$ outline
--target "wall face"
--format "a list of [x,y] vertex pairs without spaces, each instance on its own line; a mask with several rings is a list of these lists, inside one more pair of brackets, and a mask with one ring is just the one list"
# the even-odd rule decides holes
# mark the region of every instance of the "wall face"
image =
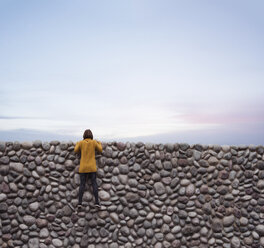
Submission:
[[75,144],[55,141],[48,143],[37,141],[32,143],[0,142],[0,247],[7,247],[124,247],[264,247],[264,150],[262,146],[230,146],[211,146],[176,144],[111,143],[103,144],[104,148],[102,155],[97,155],[97,178],[102,209],[98,211],[94,207],[91,185],[87,183],[87,189],[84,195],[84,210],[76,212],[79,184],[78,166],[79,160],[73,151]]

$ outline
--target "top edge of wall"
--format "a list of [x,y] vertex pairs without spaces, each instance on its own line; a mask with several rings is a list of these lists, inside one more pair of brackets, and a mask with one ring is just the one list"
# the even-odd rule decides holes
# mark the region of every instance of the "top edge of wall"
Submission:
[[[112,141],[103,141],[101,142],[104,147],[110,145],[114,146],[119,145],[134,145],[139,147],[144,146],[148,147],[155,146],[166,146],[164,147],[171,146],[183,146],[187,149],[189,148],[193,148],[197,146],[201,146],[205,149],[213,147],[230,147],[244,149],[251,148],[264,147],[264,145],[262,144],[248,144],[250,145],[242,144],[229,144],[231,145],[225,144],[221,145],[217,144],[206,144],[196,143],[176,142],[172,143],[172,142],[165,143],[143,142],[137,141],[139,142],[134,142],[126,141],[128,142]],[[0,145],[8,146],[11,145],[16,144],[16,145],[20,144],[25,149],[33,147],[39,147],[43,144],[58,145],[62,144],[70,146],[74,145],[78,142],[76,142],[69,140],[68,141],[64,140],[60,140],[43,141],[39,140],[29,141],[6,141],[0,140]]]

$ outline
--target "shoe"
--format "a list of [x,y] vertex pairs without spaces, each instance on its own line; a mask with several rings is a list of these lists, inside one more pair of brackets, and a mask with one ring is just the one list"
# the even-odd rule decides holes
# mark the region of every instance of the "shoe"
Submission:
[[101,208],[101,205],[97,203],[98,204],[95,204],[96,209],[97,208]]
[[77,211],[79,211],[83,209],[83,208],[82,204],[78,204],[77,207]]

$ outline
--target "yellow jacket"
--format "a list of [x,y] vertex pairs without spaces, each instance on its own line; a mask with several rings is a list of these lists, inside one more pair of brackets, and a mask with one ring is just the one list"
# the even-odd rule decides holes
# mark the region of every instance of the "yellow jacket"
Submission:
[[97,170],[95,156],[95,150],[96,150],[101,153],[102,151],[102,146],[100,142],[98,141],[87,138],[76,143],[74,150],[74,152],[78,153],[81,152],[81,157],[80,164],[79,173],[83,173],[96,172]]

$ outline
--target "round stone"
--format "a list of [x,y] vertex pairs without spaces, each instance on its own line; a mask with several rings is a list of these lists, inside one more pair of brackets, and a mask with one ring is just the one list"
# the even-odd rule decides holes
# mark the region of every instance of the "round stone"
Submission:
[[5,151],[6,146],[5,142],[0,142],[0,151],[3,152]]
[[33,146],[32,142],[24,142],[20,145],[22,145],[22,148],[27,149],[33,148],[31,147]]
[[40,140],[37,140],[33,141],[33,146],[37,148],[41,147],[42,143],[42,141]]
[[66,168],[66,170],[70,171],[74,169],[76,166],[73,162],[72,160],[66,160],[64,163],[64,164]]
[[7,174],[8,176],[9,170],[9,166],[7,165],[8,166],[1,165],[0,168],[0,175],[6,176]]
[[141,166],[137,163],[136,162],[133,166],[133,170],[136,172],[139,172],[141,170]]
[[36,220],[35,217],[29,215],[25,215],[23,218],[24,223],[28,226],[30,226],[34,224],[35,224]]
[[240,248],[240,239],[239,238],[234,236],[233,238],[232,236],[231,242],[231,246],[234,248]]
[[39,248],[39,239],[37,238],[31,238],[30,240],[29,238],[28,244],[29,248]]
[[190,183],[191,182],[187,179],[182,179],[180,183],[182,186],[188,186]]
[[16,192],[18,191],[18,188],[16,184],[12,182],[12,183],[9,184],[11,191]]
[[119,142],[117,143],[117,147],[120,151],[124,151],[126,147],[126,144],[121,142]]
[[213,218],[212,225],[212,229],[216,232],[220,232],[222,229],[222,223],[220,219],[216,218],[214,220]]
[[139,199],[139,195],[131,192],[128,192],[125,197],[126,197],[127,201],[130,202],[137,202]]
[[218,159],[215,157],[210,157],[208,161],[209,164],[213,166],[216,166],[218,163]]
[[186,195],[188,196],[192,196],[195,192],[195,188],[194,184],[191,184],[187,186],[186,189]]
[[0,202],[3,201],[5,201],[7,199],[7,195],[3,193],[0,193]]
[[50,144],[48,142],[44,142],[43,144],[42,142],[42,148],[46,151],[50,149]]
[[257,164],[257,168],[261,170],[264,170],[264,161],[258,161]]
[[40,234],[39,237],[42,238],[47,238],[49,236],[49,232],[47,228],[44,228],[40,230]]
[[256,229],[257,233],[261,236],[264,236],[264,225],[260,225],[262,224],[258,225],[257,224]]
[[241,217],[240,220],[240,222],[242,226],[246,226],[248,223],[248,219],[244,217]]
[[60,144],[61,151],[62,150],[67,150],[68,146],[68,142],[62,141]]
[[110,213],[110,217],[113,221],[113,222],[117,224],[118,222],[119,224],[119,218],[117,214],[113,212],[114,213]]
[[122,226],[124,227],[121,227],[120,231],[122,235],[127,236],[129,236],[130,232],[128,227],[126,226]]
[[154,188],[157,195],[161,195],[165,193],[166,192],[165,187],[161,182],[157,182],[154,184]]
[[29,209],[34,212],[38,210],[39,208],[39,203],[38,202],[34,202],[29,205]]
[[61,240],[56,238],[57,239],[53,239],[52,242],[52,244],[56,247],[62,247],[63,245],[62,241]]
[[235,219],[234,215],[229,215],[231,216],[225,216],[223,219],[223,225],[226,227],[230,226],[234,223]]
[[0,158],[0,164],[8,164],[9,162],[9,157],[8,156],[4,156]]
[[131,187],[136,187],[138,185],[138,181],[135,179],[129,179],[128,181],[128,185]]
[[45,219],[41,219],[39,217],[36,221],[37,226],[40,228],[46,227],[48,225],[48,221]]
[[0,213],[5,213],[7,211],[8,207],[9,206],[5,203],[0,203]]
[[264,189],[264,180],[259,180],[257,184],[257,186],[260,190]]
[[260,239],[260,243],[263,247],[264,245],[264,237],[261,237]]
[[99,196],[101,200],[105,201],[109,201],[110,199],[110,194],[108,192],[104,191],[100,190],[102,191],[99,191]]
[[15,171],[20,173],[23,172],[24,165],[22,163],[18,163],[12,162],[10,164],[10,168],[11,170],[15,170]]
[[128,174],[129,170],[129,168],[127,164],[122,164],[119,166],[119,170],[121,174]]
[[139,237],[143,237],[145,234],[145,229],[143,228],[139,228],[137,232],[137,233]]

